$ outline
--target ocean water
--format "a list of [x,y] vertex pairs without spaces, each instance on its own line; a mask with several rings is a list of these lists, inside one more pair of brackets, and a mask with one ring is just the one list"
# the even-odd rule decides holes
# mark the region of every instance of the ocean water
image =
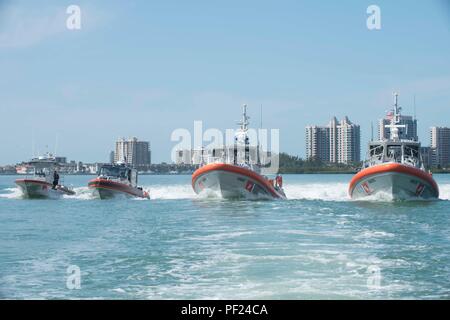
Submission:
[[[190,176],[142,176],[139,183],[151,192],[151,200],[95,200],[86,187],[89,176],[66,176],[65,182],[75,187],[78,195],[57,200],[23,200],[14,185],[15,176],[0,176],[0,298],[9,299],[293,299],[450,299],[450,175],[435,175],[441,189],[441,200],[425,202],[391,202],[381,198],[365,202],[349,201],[346,191],[351,175],[284,175],[284,182],[288,201],[229,201],[198,197],[191,191]],[[72,270],[80,270],[80,287],[74,289]]]

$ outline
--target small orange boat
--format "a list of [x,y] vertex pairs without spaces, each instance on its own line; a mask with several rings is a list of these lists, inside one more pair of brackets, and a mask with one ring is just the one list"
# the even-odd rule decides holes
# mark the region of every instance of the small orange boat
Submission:
[[148,192],[137,186],[137,170],[130,168],[123,164],[112,164],[110,165],[103,165],[100,170],[98,177],[88,182],[88,187],[93,190],[95,195],[102,199],[107,199],[123,197],[133,197],[150,199],[150,197]]

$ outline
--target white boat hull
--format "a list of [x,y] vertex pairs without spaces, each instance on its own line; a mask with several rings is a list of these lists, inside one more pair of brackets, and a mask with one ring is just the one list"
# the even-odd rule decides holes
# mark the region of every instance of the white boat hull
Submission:
[[253,200],[276,199],[285,199],[284,192],[280,189],[271,188],[268,183],[263,180],[262,176],[257,175],[249,170],[225,164],[212,164],[200,169],[201,173],[194,173],[192,184],[194,191],[198,194],[226,199],[240,199]]
[[47,182],[41,181],[37,181],[17,180],[16,183],[20,189],[22,193],[24,198],[32,198],[57,199],[65,195],[71,195],[76,194],[72,191],[62,186],[57,186],[55,190],[51,184]]
[[431,177],[425,173],[420,173],[418,169],[405,168],[398,165],[391,170],[379,170],[379,172],[372,170],[374,174],[364,174],[363,170],[359,178],[355,179],[352,183],[349,191],[351,198],[356,200],[363,199],[371,199],[402,200],[435,199],[439,198],[439,193],[437,185]]

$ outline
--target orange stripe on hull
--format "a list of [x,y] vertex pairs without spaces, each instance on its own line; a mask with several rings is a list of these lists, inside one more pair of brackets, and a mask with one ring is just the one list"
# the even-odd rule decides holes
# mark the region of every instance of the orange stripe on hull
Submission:
[[139,190],[143,192],[136,191],[132,188],[127,185],[120,183],[115,182],[97,178],[92,180],[88,182],[88,187],[94,189],[102,189],[120,192],[126,193],[133,196],[138,197],[145,198],[149,198],[149,194],[145,191],[143,190]]
[[198,169],[193,173],[192,178],[192,186],[195,191],[195,183],[198,178],[203,175],[215,171],[225,171],[233,173],[242,175],[254,180],[268,190],[272,196],[278,198],[282,198],[275,190],[271,183],[266,179],[260,175],[248,169],[233,165],[222,163],[215,163],[211,164],[208,164]]
[[437,195],[439,193],[439,189],[437,184],[433,178],[432,175],[422,170],[412,167],[397,163],[387,163],[379,165],[367,168],[357,173],[351,180],[348,192],[351,196],[355,187],[360,180],[379,174],[393,172],[411,175],[423,180],[430,184],[436,191]]

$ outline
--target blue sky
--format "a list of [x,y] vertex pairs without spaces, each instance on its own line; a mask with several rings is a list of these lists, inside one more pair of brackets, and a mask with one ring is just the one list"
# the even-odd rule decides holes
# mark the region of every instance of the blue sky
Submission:
[[[393,91],[398,91],[405,113],[411,113],[415,94],[420,137],[424,146],[429,144],[429,127],[433,125],[450,125],[450,6],[448,1],[301,1],[98,1],[0,1],[0,164],[13,163],[31,158],[33,137],[38,151],[52,150],[58,135],[58,153],[73,159],[85,161],[106,161],[117,137],[135,136],[151,142],[154,162],[170,161],[170,152],[175,143],[170,141],[171,132],[177,128],[193,129],[193,120],[203,120],[205,128],[231,129],[240,115],[240,104],[247,103],[256,126],[258,121],[260,104],[264,106],[264,127],[280,129],[280,147],[282,151],[301,156],[305,154],[304,127],[309,124],[326,124],[333,115],[341,118],[346,115],[362,127],[363,155],[370,135],[370,123],[382,117],[391,104]],[[78,4],[82,11],[82,29],[75,31],[66,30],[66,8],[71,4]],[[374,3],[381,8],[382,30],[369,31],[366,26],[366,8]]]

